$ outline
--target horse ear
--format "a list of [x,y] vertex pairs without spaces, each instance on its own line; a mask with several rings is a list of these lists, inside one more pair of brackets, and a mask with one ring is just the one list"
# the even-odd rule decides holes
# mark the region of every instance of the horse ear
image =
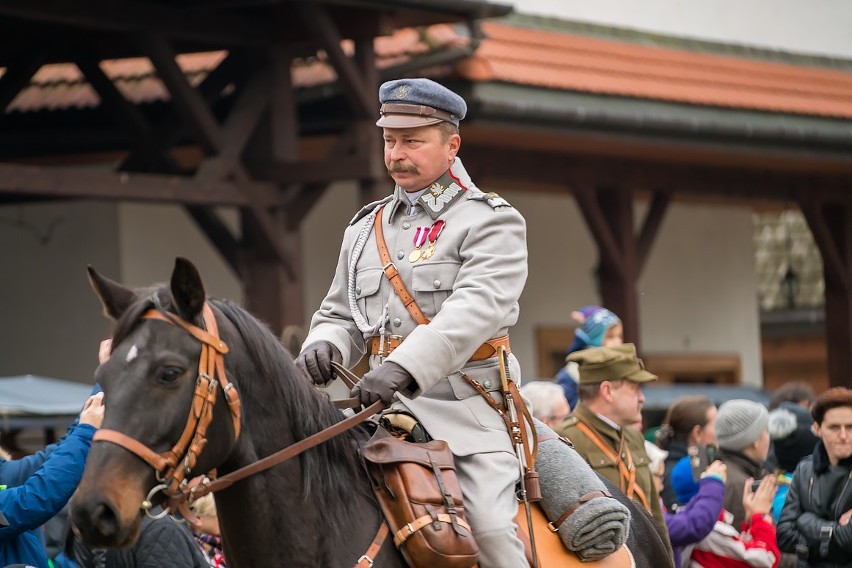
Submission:
[[177,257],[172,275],[170,285],[176,309],[181,317],[187,321],[193,321],[201,313],[206,297],[204,289],[199,273],[193,264],[185,258]]
[[90,264],[87,268],[90,285],[101,301],[106,316],[115,320],[119,319],[126,310],[136,299],[136,295],[134,291],[101,275]]

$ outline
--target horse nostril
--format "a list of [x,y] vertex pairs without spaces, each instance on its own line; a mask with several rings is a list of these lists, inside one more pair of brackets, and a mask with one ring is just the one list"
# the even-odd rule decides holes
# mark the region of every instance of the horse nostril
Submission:
[[81,506],[72,507],[72,521],[79,531],[84,542],[89,546],[102,546],[110,544],[115,538],[119,531],[119,519],[115,510],[107,501],[100,501],[95,503]]

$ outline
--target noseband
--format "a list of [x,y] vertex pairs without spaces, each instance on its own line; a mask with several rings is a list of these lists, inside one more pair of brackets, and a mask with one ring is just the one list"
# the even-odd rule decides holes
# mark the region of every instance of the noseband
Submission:
[[189,414],[183,433],[171,449],[162,453],[157,453],[137,440],[116,430],[100,429],[94,434],[93,441],[111,442],[133,453],[150,465],[155,471],[159,485],[152,490],[142,507],[149,514],[151,497],[160,489],[169,498],[177,497],[196,464],[199,455],[207,443],[206,432],[212,418],[217,396],[217,385],[221,387],[229,406],[233,422],[235,442],[240,433],[240,401],[236,388],[226,377],[223,358],[228,352],[228,346],[219,339],[217,323],[209,305],[205,302],[203,309],[203,317],[206,330],[198,327],[169,312],[150,309],[142,315],[142,319],[155,319],[180,327],[202,343],[202,347],[195,389]]

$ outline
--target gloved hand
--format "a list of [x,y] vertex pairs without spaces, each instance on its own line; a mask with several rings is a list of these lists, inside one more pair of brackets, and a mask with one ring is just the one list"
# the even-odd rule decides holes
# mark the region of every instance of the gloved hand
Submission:
[[387,405],[391,404],[394,393],[407,387],[414,382],[413,376],[398,364],[389,361],[365,374],[356,386],[351,391],[350,396],[360,398],[362,405],[367,406],[381,399]]
[[334,378],[331,363],[333,361],[338,363],[342,363],[342,356],[336,347],[329,342],[325,341],[317,341],[304,348],[294,362],[297,368],[307,377],[313,380],[314,383],[320,386],[324,386]]

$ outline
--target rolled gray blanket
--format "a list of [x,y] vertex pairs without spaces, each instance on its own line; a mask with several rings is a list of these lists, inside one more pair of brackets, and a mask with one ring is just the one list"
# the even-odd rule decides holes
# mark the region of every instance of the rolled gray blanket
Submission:
[[[595,491],[605,491],[605,487],[586,462],[572,447],[558,439],[541,439],[547,437],[559,438],[557,434],[538,419],[534,419],[539,441],[536,469],[539,473],[542,496],[541,506],[549,521],[554,522],[566,511],[577,504],[581,497]],[[598,497],[581,504],[558,528],[558,534],[564,545],[584,562],[599,560],[613,553],[623,545],[628,535],[631,512],[614,498]]]

